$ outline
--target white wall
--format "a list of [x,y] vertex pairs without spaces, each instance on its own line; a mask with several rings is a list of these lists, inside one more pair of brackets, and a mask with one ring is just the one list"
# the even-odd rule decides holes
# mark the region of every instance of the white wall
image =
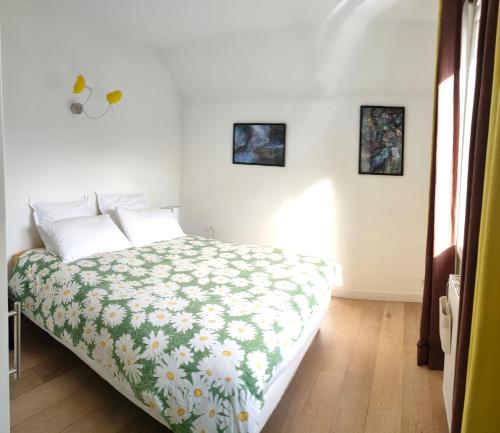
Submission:
[[[435,25],[431,23],[389,22],[356,18],[327,29],[293,29],[283,32],[219,36],[215,39],[170,49],[167,53],[170,66],[187,102],[183,111],[183,144],[181,178],[181,221],[186,231],[204,235],[208,226],[214,226],[217,239],[230,241],[269,244],[336,258],[344,269],[344,287],[336,294],[354,297],[419,300],[424,268],[434,69]],[[403,177],[358,175],[359,109],[361,104],[402,105],[406,107],[405,144],[405,172]],[[231,163],[233,122],[287,122],[286,168],[235,165]],[[189,63],[189,72],[180,75]]]
[[[207,226],[214,226],[218,239],[269,244],[335,257],[344,267],[345,293],[352,296],[417,299],[423,272],[433,90],[436,17],[436,2],[419,3],[402,0],[334,2],[322,5],[332,10],[319,22],[292,22],[275,27],[263,25],[253,18],[250,25],[219,28],[215,19],[224,13],[215,9],[209,19],[214,31],[159,44],[164,62],[159,59],[158,52],[122,36],[129,23],[136,23],[134,17],[107,23],[106,13],[89,23],[89,16],[76,13],[75,2],[45,1],[42,8],[36,0],[3,0],[1,17],[4,25],[6,154],[8,254],[32,245],[33,231],[27,207],[28,196],[50,199],[72,198],[94,191],[144,190],[155,204],[182,203],[181,221],[189,232],[205,234]],[[372,103],[406,105],[405,174],[402,178],[357,175],[359,105]],[[287,123],[286,168],[235,166],[231,164],[232,123],[246,121],[282,121]],[[72,81],[77,73],[84,73],[101,96],[111,88],[121,88],[125,95],[116,112],[94,122],[69,113]],[[241,1],[234,4],[236,16],[245,15]],[[176,86],[184,103],[180,114]],[[179,142],[183,143],[181,166]],[[179,196],[179,171],[182,175]]]
[[[167,68],[156,50],[112,34],[113,26],[100,25],[82,19],[61,4],[52,6],[26,0],[4,0],[2,4],[2,44],[4,59],[4,84],[7,223],[9,228],[7,236],[7,255],[32,246],[39,239],[34,232],[28,205],[28,198],[55,200],[74,199],[94,191],[109,192],[144,191],[155,205],[177,204],[179,200],[180,116],[178,95]],[[88,110],[97,113],[106,107],[105,93],[116,88],[123,90],[123,98],[114,111],[98,121],[71,114],[69,106],[74,99],[81,100],[81,95],[72,95],[72,86],[75,78],[80,72],[95,90],[95,99],[88,104]]]

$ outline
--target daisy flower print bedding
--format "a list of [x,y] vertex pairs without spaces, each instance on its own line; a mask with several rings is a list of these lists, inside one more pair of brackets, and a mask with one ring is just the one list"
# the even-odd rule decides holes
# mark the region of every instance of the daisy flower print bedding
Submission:
[[284,361],[298,349],[295,345],[330,290],[334,274],[333,264],[317,258],[292,254],[270,247],[229,244],[192,236],[185,236],[177,239],[111,253],[99,254],[67,264],[42,249],[29,250],[20,256],[9,283],[10,299],[22,302],[23,313],[73,351],[124,394],[176,433],[259,432],[259,418],[266,388]]

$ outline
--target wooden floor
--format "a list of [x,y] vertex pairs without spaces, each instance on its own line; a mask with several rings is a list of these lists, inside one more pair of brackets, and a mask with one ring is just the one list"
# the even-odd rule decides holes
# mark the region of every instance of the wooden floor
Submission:
[[[359,433],[447,433],[442,396],[442,374],[415,365],[420,305],[411,303],[364,301],[333,299],[328,313],[318,334],[279,405],[263,430],[264,433],[328,433],[332,432]],[[151,433],[168,431],[117,392],[75,356],[32,324],[23,324],[23,376],[18,382],[11,382],[11,433],[72,433],[81,432],[104,433]]]

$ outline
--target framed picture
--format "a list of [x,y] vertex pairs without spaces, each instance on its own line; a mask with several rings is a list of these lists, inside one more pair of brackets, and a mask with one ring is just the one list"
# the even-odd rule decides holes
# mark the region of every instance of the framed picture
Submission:
[[398,176],[403,176],[404,158],[404,123],[405,107],[377,106],[361,106],[360,119],[360,140],[359,163],[359,174],[391,175]]
[[285,167],[285,161],[286,123],[235,123],[233,133],[233,164],[240,164],[274,166]]

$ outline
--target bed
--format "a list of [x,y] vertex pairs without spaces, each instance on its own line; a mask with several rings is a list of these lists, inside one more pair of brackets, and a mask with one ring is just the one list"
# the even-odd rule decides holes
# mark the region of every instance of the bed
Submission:
[[73,352],[125,396],[175,433],[196,432],[259,432],[280,400],[317,331],[330,302],[331,288],[339,278],[339,269],[334,264],[318,258],[293,254],[270,247],[231,244],[194,236],[184,236],[177,239],[111,253],[102,253],[67,264],[42,249],[28,250],[19,256],[8,285],[11,300],[20,301],[26,316]]

